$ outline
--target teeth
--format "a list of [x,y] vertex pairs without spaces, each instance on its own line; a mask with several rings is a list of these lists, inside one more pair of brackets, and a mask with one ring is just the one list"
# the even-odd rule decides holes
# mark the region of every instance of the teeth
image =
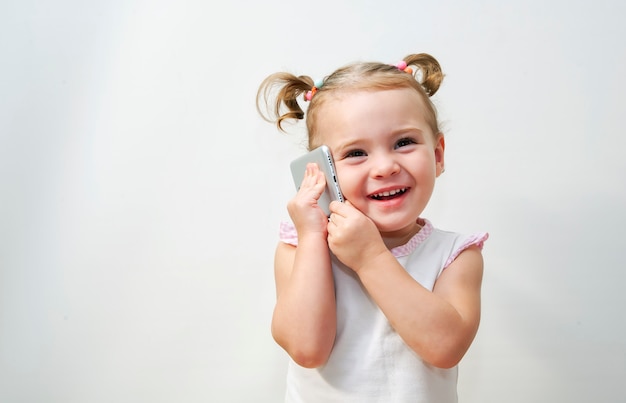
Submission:
[[396,194],[400,194],[405,192],[406,190],[406,188],[402,188],[404,189],[399,189],[388,191],[387,191],[373,195],[371,196],[374,198],[379,198],[383,197],[392,196]]

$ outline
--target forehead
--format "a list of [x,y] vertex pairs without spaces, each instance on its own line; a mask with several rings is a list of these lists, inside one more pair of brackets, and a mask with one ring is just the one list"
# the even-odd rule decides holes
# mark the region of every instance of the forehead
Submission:
[[399,130],[406,127],[418,127],[422,130],[431,128],[427,117],[428,111],[421,96],[415,89],[409,88],[395,88],[397,89],[336,91],[326,94],[324,101],[316,111],[313,126],[315,130],[312,134],[312,146],[331,142],[338,136],[350,136],[382,134]]

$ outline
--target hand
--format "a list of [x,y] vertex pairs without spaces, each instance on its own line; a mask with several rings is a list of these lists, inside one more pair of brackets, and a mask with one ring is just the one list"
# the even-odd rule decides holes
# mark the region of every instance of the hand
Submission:
[[330,249],[340,261],[356,272],[366,263],[371,261],[380,254],[388,251],[376,226],[373,221],[356,208],[348,201],[344,203],[333,201],[330,205],[331,216],[328,225],[328,241]]
[[299,190],[295,196],[288,202],[287,207],[290,216],[300,236],[308,232],[320,232],[326,235],[328,219],[323,210],[319,207],[318,202],[326,186],[326,182],[324,174],[315,163],[309,163],[306,167],[305,173]]

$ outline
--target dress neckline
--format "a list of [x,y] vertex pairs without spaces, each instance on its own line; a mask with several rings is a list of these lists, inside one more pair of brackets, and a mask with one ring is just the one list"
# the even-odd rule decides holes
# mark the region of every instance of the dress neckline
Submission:
[[417,223],[422,227],[408,242],[403,245],[398,246],[390,250],[393,255],[397,258],[409,255],[423,242],[430,236],[433,230],[433,226],[429,220],[422,218],[418,218]]

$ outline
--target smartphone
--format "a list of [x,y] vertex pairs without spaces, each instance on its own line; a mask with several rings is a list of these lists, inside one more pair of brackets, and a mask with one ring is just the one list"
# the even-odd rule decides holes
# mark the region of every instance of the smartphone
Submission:
[[342,202],[344,201],[339,185],[333,159],[328,147],[323,145],[298,158],[291,162],[290,167],[294,182],[297,190],[299,190],[303,179],[307,164],[311,162],[316,163],[325,175],[326,181],[326,189],[319,199],[318,203],[321,209],[325,212],[327,216],[330,216],[329,202],[336,200]]

